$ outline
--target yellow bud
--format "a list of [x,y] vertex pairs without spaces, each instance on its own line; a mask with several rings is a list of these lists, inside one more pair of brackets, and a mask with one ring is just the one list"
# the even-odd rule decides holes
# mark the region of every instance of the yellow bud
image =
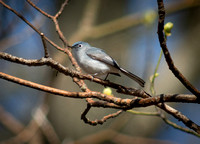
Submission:
[[159,75],[159,73],[155,73],[155,75],[153,76],[158,77]]
[[111,96],[112,96],[112,92],[111,88],[107,87],[108,88],[104,88],[103,93],[104,94]]
[[154,81],[153,80],[153,76],[155,78],[159,76],[159,73],[155,73],[155,74],[150,76],[150,82]]
[[166,36],[171,36],[171,31],[173,27],[173,23],[171,22],[169,22],[165,24],[164,27],[164,32]]
[[153,10],[149,10],[145,12],[144,17],[144,24],[148,25],[153,24],[153,23],[155,20],[157,16],[157,13]]

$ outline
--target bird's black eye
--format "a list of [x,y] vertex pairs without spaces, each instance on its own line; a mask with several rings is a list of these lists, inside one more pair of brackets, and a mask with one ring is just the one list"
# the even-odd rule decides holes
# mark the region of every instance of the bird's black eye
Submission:
[[83,45],[82,44],[78,44],[78,46],[80,49]]

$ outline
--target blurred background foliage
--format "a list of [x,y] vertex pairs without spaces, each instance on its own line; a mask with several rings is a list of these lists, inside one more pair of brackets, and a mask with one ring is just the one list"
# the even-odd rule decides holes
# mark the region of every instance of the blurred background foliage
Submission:
[[[199,142],[199,138],[173,128],[164,123],[159,117],[134,115],[130,113],[126,112],[116,118],[109,120],[102,125],[92,126],[86,124],[79,118],[87,105],[84,99],[71,99],[48,94],[28,88],[0,79],[0,140],[6,142],[12,142],[17,136],[24,141],[31,143],[107,143],[151,143],[158,143],[162,144],[169,143],[179,143],[183,144]],[[150,77],[153,73],[159,57],[160,49],[157,34],[157,1],[125,0],[70,0],[62,14],[59,18],[60,27],[70,45],[77,41],[87,41],[92,45],[103,49],[115,59],[116,59],[121,66],[131,71],[146,80],[146,85],[145,90],[149,92]],[[171,36],[167,39],[167,43],[175,64],[188,79],[198,88],[200,87],[200,80],[199,76],[200,70],[199,60],[200,48],[199,42],[200,34],[200,0],[166,0],[165,4],[167,16],[165,22],[172,22],[174,25]],[[5,8],[0,5],[0,50],[11,54],[17,56],[29,59],[40,59],[43,55],[42,41],[39,36],[21,20]],[[73,82],[72,79],[61,74],[56,75],[57,72],[47,67],[29,67],[0,60],[0,70],[11,75],[35,82],[65,90],[72,91],[81,91]],[[45,35],[58,44],[63,45],[56,33],[52,22],[34,9],[25,1],[21,1],[3,0],[9,5],[14,8],[45,34]],[[173,75],[168,69],[164,58],[162,58],[155,84],[156,94],[165,93],[189,93]],[[200,122],[199,110],[199,105],[193,104],[174,104],[172,105],[197,123]],[[33,2],[44,11],[51,14],[55,14],[60,7],[63,1],[43,0],[34,0]],[[54,48],[48,44],[48,48],[51,57],[66,66],[72,67],[67,56]],[[34,132],[34,128],[37,127],[34,121],[39,115],[40,108],[45,109],[47,118],[46,121],[47,127],[42,127]],[[92,119],[99,119],[106,114],[117,111],[112,109],[95,108],[87,115]],[[139,87],[127,77],[119,77],[109,76],[110,80],[123,85],[134,87]],[[90,89],[102,92],[105,87],[86,81]],[[135,109],[141,111],[154,111],[154,107]],[[29,132],[20,136],[20,132],[26,127]],[[169,116],[169,119],[183,126],[184,125]],[[116,96],[123,97],[123,95],[119,95],[114,92]],[[92,31],[90,28],[90,23],[93,27]],[[40,135],[46,132],[46,135]],[[132,24],[126,27],[130,23]]]

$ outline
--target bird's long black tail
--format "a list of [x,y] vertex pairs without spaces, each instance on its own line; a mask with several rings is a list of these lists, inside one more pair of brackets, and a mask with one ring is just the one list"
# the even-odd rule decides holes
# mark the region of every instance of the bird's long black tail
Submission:
[[122,68],[120,68],[120,71],[127,76],[137,82],[140,86],[144,87],[145,83],[145,81],[139,77],[128,71]]

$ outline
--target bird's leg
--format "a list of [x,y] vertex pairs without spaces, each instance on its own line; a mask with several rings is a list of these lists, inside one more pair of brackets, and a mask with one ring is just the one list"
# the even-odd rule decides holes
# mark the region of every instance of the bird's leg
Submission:
[[107,74],[104,80],[107,81],[110,81],[106,79],[109,77],[108,76],[110,73],[107,73]]
[[[109,83],[109,80],[107,80],[108,76],[110,73],[107,73],[106,77],[105,77],[104,81],[108,81]],[[108,86],[104,85],[104,89],[105,88]]]

